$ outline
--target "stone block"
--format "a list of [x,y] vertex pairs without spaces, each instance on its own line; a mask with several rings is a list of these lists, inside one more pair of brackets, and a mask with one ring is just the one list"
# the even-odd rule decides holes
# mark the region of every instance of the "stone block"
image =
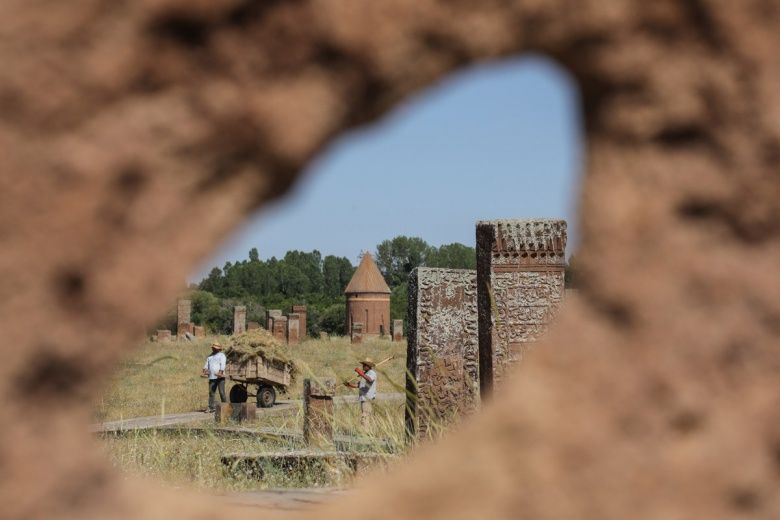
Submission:
[[477,278],[479,315],[480,385],[483,398],[491,394],[495,385],[500,383],[508,366],[521,359],[523,354],[547,329],[558,310],[564,294],[565,249],[567,237],[567,226],[565,220],[545,219],[527,220],[500,220],[479,222],[476,229],[477,249]]
[[197,338],[201,338],[206,336],[206,330],[204,326],[193,326],[193,335]]
[[259,323],[254,321],[250,321],[248,322],[247,323],[247,331],[259,330],[261,327]]
[[272,333],[275,338],[283,343],[287,343],[287,322],[288,318],[285,316],[277,316],[272,318]]
[[392,341],[402,341],[404,336],[403,329],[403,320],[399,319],[395,319],[397,320],[393,320],[392,333]]
[[307,446],[322,449],[332,449],[334,445],[333,433],[333,396],[335,392],[335,378],[320,378],[316,379],[306,378],[304,382],[304,423],[303,430],[304,442]]
[[299,315],[292,313],[288,315],[288,321],[287,340],[289,345],[298,345],[300,341],[300,326]]
[[185,339],[185,337],[188,333],[190,336],[194,336],[194,324],[190,323],[178,323],[177,328],[177,339],[180,340]]
[[307,330],[307,305],[293,305],[291,311],[299,316],[299,335],[302,340],[308,336]]
[[234,306],[234,315],[233,334],[235,335],[240,334],[246,332],[246,306]]
[[156,341],[159,342],[170,342],[172,338],[172,334],[170,330],[157,330],[156,333]]
[[224,403],[220,402],[216,404],[215,413],[215,421],[219,424],[226,424],[231,421],[236,422],[244,422],[256,420],[256,405],[254,402],[240,403]]
[[406,429],[409,434],[418,438],[428,437],[474,410],[479,404],[479,357],[476,271],[432,268],[417,268],[410,274],[408,288],[407,381]]
[[351,343],[355,344],[362,343],[363,335],[363,323],[356,322],[352,324],[351,336],[350,334],[351,339]]
[[322,331],[319,333],[320,339],[321,340],[329,340],[330,338],[330,337],[327,332]]

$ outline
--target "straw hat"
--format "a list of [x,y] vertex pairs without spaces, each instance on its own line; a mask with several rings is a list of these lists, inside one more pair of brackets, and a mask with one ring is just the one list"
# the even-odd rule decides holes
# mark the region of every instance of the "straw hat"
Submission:
[[362,363],[360,364],[369,366],[370,368],[374,368],[375,364],[373,360],[370,358],[368,357],[363,360],[359,362]]
[[211,344],[211,347],[216,349],[218,350],[222,350],[222,348],[223,348],[219,342],[216,341]]

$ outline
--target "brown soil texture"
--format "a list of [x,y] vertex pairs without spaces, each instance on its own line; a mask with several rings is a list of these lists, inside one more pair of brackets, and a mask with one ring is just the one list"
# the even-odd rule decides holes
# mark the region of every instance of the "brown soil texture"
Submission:
[[585,284],[548,339],[524,360],[515,377],[480,415],[443,443],[425,449],[391,475],[304,517],[341,519],[369,509],[372,518],[697,519],[780,518],[780,240],[780,2],[774,0],[449,0],[137,0],[5,0],[0,25],[0,320],[5,361],[1,365],[0,497],[4,518],[211,518],[231,512],[217,500],[123,478],[110,468],[89,431],[91,398],[114,365],[174,298],[196,263],[254,209],[285,192],[316,153],[344,131],[372,121],[460,67],[531,51],[545,53],[566,68],[580,87],[587,151],[581,208],[583,239],[577,257]]

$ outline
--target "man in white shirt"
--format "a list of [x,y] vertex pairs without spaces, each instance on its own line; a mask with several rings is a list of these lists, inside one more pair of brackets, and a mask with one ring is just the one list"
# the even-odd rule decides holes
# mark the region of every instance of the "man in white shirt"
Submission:
[[373,410],[372,402],[376,398],[377,388],[377,375],[374,369],[375,364],[371,358],[367,358],[361,361],[362,368],[354,368],[360,378],[358,384],[348,382],[344,383],[351,388],[357,388],[359,391],[358,399],[360,404],[361,414],[361,427],[365,429],[368,427],[369,419]]
[[208,377],[209,383],[209,395],[207,412],[213,412],[215,407],[215,391],[219,390],[221,402],[226,402],[225,387],[225,376],[226,356],[222,351],[222,347],[220,343],[215,341],[211,346],[212,352],[207,358],[202,373],[203,377]]

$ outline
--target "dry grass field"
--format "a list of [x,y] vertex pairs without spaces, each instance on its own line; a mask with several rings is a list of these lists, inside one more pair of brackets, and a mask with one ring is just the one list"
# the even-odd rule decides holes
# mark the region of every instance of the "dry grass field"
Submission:
[[[216,429],[211,415],[205,415],[197,429],[150,430],[103,435],[103,443],[111,462],[122,470],[133,474],[157,478],[171,485],[185,485],[229,491],[284,487],[310,486],[313,482],[281,473],[269,473],[262,482],[226,473],[219,459],[223,454],[241,452],[260,453],[301,448],[295,444],[269,440],[263,436],[231,435]],[[196,342],[144,343],[124,361],[106,383],[105,390],[95,401],[95,415],[97,422],[203,410],[207,401],[207,382],[199,375],[213,337]],[[380,393],[403,392],[406,344],[378,340],[352,346],[346,337],[327,340],[308,340],[291,349],[301,374],[282,399],[300,399],[304,377],[333,377],[340,381],[352,377],[359,360],[366,356],[378,361],[394,355],[393,360],[378,368]],[[348,435],[368,441],[378,441],[377,445],[403,451],[405,446],[403,418],[405,403],[401,400],[377,401],[370,429],[366,432],[359,427],[359,409],[356,403],[337,403],[334,410],[334,425],[337,435]],[[251,428],[298,433],[302,432],[303,414],[300,404],[283,413],[261,416],[255,423],[243,425]],[[339,394],[355,394],[355,390],[340,386]],[[230,337],[218,337],[221,343],[227,346]]]

